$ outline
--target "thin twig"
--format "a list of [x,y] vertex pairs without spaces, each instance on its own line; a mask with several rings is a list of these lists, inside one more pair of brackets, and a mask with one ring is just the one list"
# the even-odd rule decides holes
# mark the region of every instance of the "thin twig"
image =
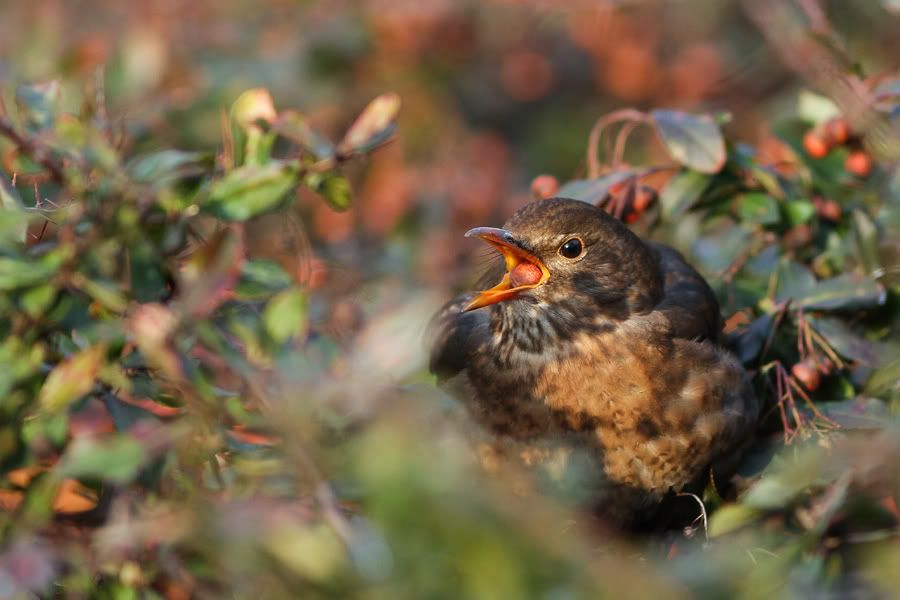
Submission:
[[700,516],[694,520],[694,524],[698,519],[702,521],[705,541],[709,542],[707,511],[706,513],[705,505],[702,500],[696,494],[685,492],[679,492],[676,496],[688,496],[694,498],[700,507]]
[[621,127],[616,137],[615,145],[613,150],[611,162],[614,168],[620,165],[624,156],[625,146],[630,135],[640,122],[634,121],[626,121]]
[[833,362],[837,368],[842,369],[845,367],[845,363],[839,356],[827,340],[816,331],[813,327],[809,327],[809,332],[813,339]]
[[789,297],[781,306],[778,310],[762,350],[759,356],[759,362],[763,361],[773,342],[776,332],[782,321],[792,300]]
[[598,177],[601,171],[601,165],[599,157],[599,144],[603,130],[610,125],[616,122],[626,120],[641,122],[645,121],[647,118],[643,112],[631,108],[614,111],[598,119],[592,128],[589,135],[587,153],[588,176],[592,179]]

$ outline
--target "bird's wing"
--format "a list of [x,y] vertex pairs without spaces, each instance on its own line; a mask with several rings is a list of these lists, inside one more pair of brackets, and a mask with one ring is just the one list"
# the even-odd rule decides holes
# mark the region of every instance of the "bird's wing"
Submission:
[[[488,334],[488,311],[482,310],[462,312],[475,296],[473,291],[457,296],[442,307],[431,320],[426,332],[426,338],[430,354],[429,368],[443,382],[455,376],[465,369],[472,351],[482,344]],[[505,271],[505,262],[498,256],[474,285],[474,289],[479,290],[487,289],[497,284],[502,278]]]
[[721,328],[721,316],[718,302],[712,290],[702,276],[686,262],[680,253],[666,245],[653,242],[647,242],[655,254],[664,278],[664,297],[656,309],[666,316],[671,326],[671,335],[675,338],[719,340]]

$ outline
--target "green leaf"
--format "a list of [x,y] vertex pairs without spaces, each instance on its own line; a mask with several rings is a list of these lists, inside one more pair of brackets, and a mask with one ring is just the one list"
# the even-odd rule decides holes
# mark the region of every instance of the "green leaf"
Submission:
[[301,114],[294,111],[283,111],[273,125],[273,129],[277,134],[295,142],[313,154],[318,159],[326,159],[334,157],[337,151],[335,146],[332,142],[310,127],[307,121]]
[[133,245],[129,248],[131,293],[138,302],[150,302],[159,301],[168,294],[165,279],[160,266],[165,263],[156,253],[151,244],[145,242]]
[[312,173],[306,179],[306,185],[321,196],[332,208],[338,211],[343,211],[349,208],[352,200],[352,192],[349,181],[345,177],[332,173]]
[[13,187],[11,182],[4,173],[0,173],[0,209],[7,210],[21,210],[23,207],[23,203],[19,194],[15,187]]
[[814,329],[820,333],[839,354],[849,359],[859,361],[871,365],[877,364],[880,352],[879,344],[870,341],[856,334],[844,321],[830,317],[811,317],[810,321]]
[[340,540],[331,528],[323,524],[309,526],[294,522],[286,521],[271,529],[262,537],[267,551],[286,568],[308,580],[326,582],[334,580],[335,575],[343,568],[346,556]]
[[779,462],[774,461],[766,470],[762,479],[751,488],[743,498],[743,502],[746,506],[759,509],[783,509],[802,493],[819,480],[822,472],[822,461],[824,457],[815,446],[810,445],[804,448],[796,455]]
[[133,437],[123,434],[117,434],[100,439],[89,437],[77,437],[70,445],[60,462],[59,470],[62,477],[98,479],[115,483],[126,483],[134,478],[147,457],[144,447]]
[[840,425],[843,430],[860,429],[883,429],[891,419],[889,406],[884,402],[876,398],[867,398],[859,396],[839,401],[822,403],[819,407],[826,416]]
[[759,512],[755,508],[739,504],[730,504],[722,507],[713,513],[709,523],[709,533],[710,537],[717,537],[736,530],[753,522],[758,518]]
[[780,220],[780,215],[777,202],[772,197],[765,193],[759,192],[749,192],[741,195],[738,200],[738,214],[741,220],[766,225],[777,224]]
[[203,207],[223,219],[235,221],[244,221],[276,207],[297,184],[297,169],[295,165],[278,162],[272,162],[263,166],[247,165],[234,170],[213,184],[208,198]]
[[874,370],[870,375],[864,387],[866,393],[879,396],[889,391],[900,390],[900,357],[896,357],[891,361],[884,365]]
[[816,285],[816,280],[814,275],[804,266],[796,262],[786,258],[779,262],[776,272],[777,284],[775,299],[776,303],[780,303],[785,301],[790,298],[795,299],[802,298],[809,294]]
[[769,314],[764,314],[756,319],[736,337],[735,344],[735,348],[742,363],[746,364],[756,359],[763,346],[763,345],[769,334],[773,323],[773,316]]
[[807,309],[828,310],[856,310],[875,307],[883,304],[886,300],[886,293],[883,287],[874,280],[857,274],[844,274],[837,277],[819,282],[805,295],[795,298],[797,303]]
[[24,118],[26,126],[33,131],[37,131],[49,128],[54,125],[59,109],[61,94],[59,81],[54,80],[38,84],[28,85],[20,85],[16,90],[16,101],[20,114]]
[[151,183],[159,187],[167,185],[186,177],[199,174],[212,164],[212,155],[196,152],[189,152],[177,150],[166,150],[139,156],[130,161],[127,166],[128,171],[135,180],[142,183]]
[[661,192],[659,200],[663,218],[667,220],[673,220],[688,211],[700,198],[710,181],[710,177],[699,172],[687,170],[681,172],[672,178]]
[[340,152],[344,154],[369,152],[389,139],[395,128],[395,120],[400,107],[400,96],[395,93],[386,93],[377,97],[369,103],[349,129],[338,147]]
[[235,289],[236,298],[247,301],[262,300],[292,285],[295,280],[275,261],[264,259],[255,259],[247,261],[243,264],[240,279]]
[[45,347],[41,344],[26,346],[19,337],[9,337],[0,344],[0,363],[3,367],[0,371],[0,397],[10,400],[7,395],[14,385],[18,382],[32,376],[39,370],[45,357]]
[[24,243],[26,239],[29,218],[23,209],[23,205],[20,195],[6,175],[0,172],[0,216],[3,220],[0,224],[0,239],[4,240],[11,239],[18,243]]
[[0,291],[9,291],[20,288],[44,283],[55,275],[62,263],[64,256],[64,252],[51,252],[37,260],[28,260],[10,257],[0,257]]
[[811,272],[805,267],[793,261],[785,260],[780,263],[777,271],[778,283],[775,302],[782,302],[791,297],[796,305],[807,309],[828,310],[848,310],[870,308],[883,304],[887,298],[884,288],[873,279],[856,274],[845,274],[829,279],[817,282]]
[[858,208],[853,210],[851,225],[854,237],[861,261],[868,274],[873,275],[879,270],[881,266],[878,249],[878,231],[875,225],[865,212]]
[[614,172],[594,179],[588,179],[574,180],[567,182],[561,186],[556,195],[560,197],[579,200],[596,205],[605,197],[612,186],[625,180],[634,175],[632,170]]
[[299,288],[290,288],[275,295],[268,303],[263,313],[263,322],[267,332],[276,342],[281,343],[300,334],[306,324],[306,295]]
[[797,103],[797,112],[800,117],[811,123],[820,123],[825,121],[834,117],[840,116],[841,112],[838,106],[830,98],[807,90],[803,90],[798,94]]
[[56,297],[56,287],[48,283],[30,288],[22,294],[21,301],[21,305],[26,314],[35,319],[41,316],[44,312],[52,303]]
[[658,134],[672,157],[686,166],[702,173],[712,174],[721,170],[727,158],[724,139],[716,122],[709,115],[694,115],[684,112],[668,110],[654,110],[650,114]]
[[50,413],[65,409],[68,405],[89,393],[93,388],[95,380],[103,364],[106,348],[102,345],[97,345],[80,352],[58,364],[50,373],[39,393],[38,400],[41,406]]
[[785,214],[788,222],[791,226],[794,226],[808,222],[812,219],[816,212],[814,205],[807,200],[791,200],[784,203]]
[[115,313],[123,313],[128,306],[128,302],[124,295],[117,285],[111,282],[93,280],[82,277],[74,277],[74,283],[94,300],[107,309]]
[[709,273],[715,273],[720,272],[734,262],[741,252],[745,251],[752,234],[747,228],[729,224],[729,226],[721,229],[714,234],[696,238],[691,246],[691,253],[705,271]]
[[270,92],[264,88],[255,88],[244,91],[231,106],[231,116],[240,127],[246,130],[259,128],[258,124],[260,121],[270,123],[276,119],[277,114]]

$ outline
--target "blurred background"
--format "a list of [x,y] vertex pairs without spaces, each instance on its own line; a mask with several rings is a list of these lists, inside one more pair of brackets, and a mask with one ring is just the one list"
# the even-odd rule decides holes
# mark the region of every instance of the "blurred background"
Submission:
[[[323,258],[370,256],[372,249],[389,260],[371,268],[415,274],[430,285],[459,284],[460,251],[476,246],[459,238],[471,226],[501,222],[529,198],[529,181],[544,172],[565,180],[584,175],[584,154],[589,128],[600,115],[624,106],[730,112],[729,132],[752,144],[764,139],[780,114],[792,110],[797,91],[820,75],[798,48],[777,46],[807,25],[808,16],[784,3],[701,0],[579,1],[563,2],[419,0],[341,2],[153,0],[139,3],[36,0],[4,3],[0,33],[0,78],[31,81],[60,77],[76,93],[99,74],[104,80],[109,113],[123,123],[138,146],[222,147],[222,111],[247,87],[268,87],[278,106],[303,110],[322,131],[338,136],[370,98],[389,90],[400,93],[403,103],[396,139],[353,175],[356,201],[350,212],[336,213],[320,202],[307,202],[309,233]],[[832,2],[822,5],[850,53],[870,74],[898,67],[900,15],[894,2]],[[405,241],[417,238],[415,252]]]
[[[125,158],[169,148],[223,153],[231,104],[248,88],[268,88],[277,109],[297,109],[336,143],[372,97],[392,91],[403,100],[394,137],[370,156],[341,166],[354,188],[352,207],[338,212],[303,185],[290,207],[245,222],[246,255],[274,259],[311,293],[309,337],[302,321],[275,344],[265,325],[228,321],[221,339],[241,338],[240,371],[222,359],[198,388],[218,403],[212,417],[162,387],[146,394],[139,416],[106,413],[96,397],[76,403],[52,453],[31,438],[23,463],[55,463],[69,439],[137,439],[144,450],[124,476],[104,479],[105,461],[123,453],[111,443],[90,474],[112,490],[112,501],[92,487],[88,509],[103,508],[101,522],[54,520],[53,514],[83,510],[60,505],[52,489],[8,476],[2,486],[0,593],[38,591],[70,597],[290,597],[441,598],[720,597],[774,595],[789,597],[893,592],[900,563],[896,522],[900,482],[886,466],[899,460],[897,362],[871,394],[862,389],[879,356],[897,355],[897,269],[900,241],[871,242],[878,270],[856,256],[857,224],[881,231],[900,228],[900,178],[887,152],[871,179],[855,178],[844,167],[845,147],[820,163],[802,154],[801,137],[820,118],[848,111],[845,73],[875,88],[871,75],[900,69],[900,1],[524,0],[192,0],[31,0],[0,3],[0,79],[5,85],[59,79],[65,111],[78,114],[84,97],[110,118],[106,134]],[[767,475],[740,503],[713,497],[707,506],[720,509],[716,535],[739,531],[709,550],[705,522],[678,539],[622,541],[571,508],[570,498],[524,501],[499,481],[485,481],[473,467],[465,435],[472,427],[428,375],[421,331],[438,305],[472,281],[487,256],[480,245],[461,236],[471,226],[497,225],[536,195],[531,182],[543,173],[564,181],[588,177],[587,138],[598,117],[628,106],[638,109],[672,108],[718,115],[729,143],[729,169],[769,174],[777,201],[758,192],[745,208],[728,194],[731,172],[715,182],[725,197],[661,220],[656,234],[705,256],[700,267],[726,299],[723,312],[756,348],[744,360],[772,379],[756,358],[770,329],[775,336],[772,272],[778,263],[803,283],[835,280],[844,270],[865,272],[867,288],[832,286],[841,319],[826,336],[847,362],[817,396],[867,434],[851,440],[806,435],[807,446],[783,446],[779,421],[765,432],[768,445],[749,456],[742,492]],[[215,351],[199,357],[193,346],[228,319],[203,313],[195,330],[181,332],[179,352],[200,364],[215,364]],[[805,323],[802,312],[789,314],[773,347],[786,365],[801,361],[795,349]],[[666,159],[649,128],[636,129],[624,158],[637,166]],[[258,312],[261,293],[249,294],[221,313]],[[127,329],[125,311],[98,312],[96,321]],[[777,123],[792,119],[792,149],[772,136]],[[806,196],[835,191],[830,215]],[[849,493],[851,471],[877,491]],[[751,202],[769,202],[775,214],[758,215]],[[238,375],[269,394],[237,387]],[[789,213],[787,199],[803,205],[801,218]],[[842,517],[863,514],[848,527]],[[888,96],[900,95],[895,77]]]

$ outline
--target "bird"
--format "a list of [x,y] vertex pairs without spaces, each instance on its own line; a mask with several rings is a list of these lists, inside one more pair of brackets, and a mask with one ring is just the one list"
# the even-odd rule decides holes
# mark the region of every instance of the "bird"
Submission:
[[672,247],[641,239],[624,224],[597,206],[573,199],[553,198],[529,203],[515,212],[502,228],[476,227],[465,235],[485,241],[498,254],[472,291],[460,294],[438,310],[428,326],[431,372],[458,398],[489,441],[487,462],[515,460],[517,465],[560,473],[576,463],[584,474],[574,479],[574,492],[596,514],[622,529],[666,521],[661,514],[674,497],[701,493],[712,477],[719,484],[731,477],[754,434],[762,407],[747,372],[722,342],[720,309],[714,293],[701,275]]

